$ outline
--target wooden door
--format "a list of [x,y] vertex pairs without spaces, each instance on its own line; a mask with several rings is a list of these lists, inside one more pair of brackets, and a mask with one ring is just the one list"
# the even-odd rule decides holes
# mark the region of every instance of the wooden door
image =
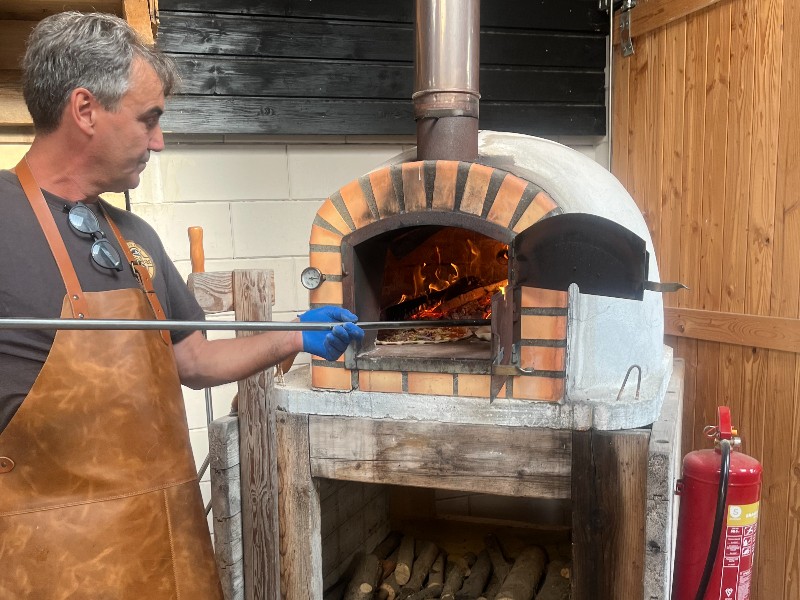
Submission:
[[716,406],[729,405],[744,442],[743,451],[763,462],[764,478],[752,598],[758,600],[800,599],[800,319],[800,89],[800,3],[793,0],[641,0],[632,13],[635,55],[623,59],[617,43],[613,58],[612,113],[612,170],[636,200],[647,221],[656,250],[662,281],[681,281],[691,290],[665,296],[666,342],[686,361],[687,375],[683,422],[684,451],[709,447],[701,428],[714,423]]

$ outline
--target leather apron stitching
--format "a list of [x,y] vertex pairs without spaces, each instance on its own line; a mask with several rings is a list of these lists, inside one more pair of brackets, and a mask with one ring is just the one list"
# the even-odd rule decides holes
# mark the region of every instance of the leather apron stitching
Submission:
[[32,513],[84,505],[88,505],[96,503],[110,501],[143,495],[197,481],[196,477],[192,477],[187,479],[132,492],[113,495],[85,501],[79,501],[59,504],[35,509],[0,512],[1,517]]

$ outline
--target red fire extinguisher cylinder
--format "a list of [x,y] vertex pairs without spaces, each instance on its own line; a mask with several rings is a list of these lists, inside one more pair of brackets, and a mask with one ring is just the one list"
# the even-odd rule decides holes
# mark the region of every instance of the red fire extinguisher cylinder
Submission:
[[[712,571],[703,600],[749,600],[754,560],[762,473],[762,468],[758,460],[734,450],[730,454],[729,479],[721,533]],[[722,456],[719,447],[713,450],[708,449],[691,452],[683,460],[683,476],[676,491],[680,497],[680,505],[673,580],[672,600],[695,600],[709,553],[720,488]],[[716,429],[716,439],[729,439],[736,445],[735,431],[730,428],[730,417],[727,413],[727,432],[725,415],[720,415],[720,425]]]

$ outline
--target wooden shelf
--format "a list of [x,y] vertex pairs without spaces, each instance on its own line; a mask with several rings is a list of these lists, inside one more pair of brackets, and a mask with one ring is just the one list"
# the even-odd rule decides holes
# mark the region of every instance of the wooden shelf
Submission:
[[19,62],[24,52],[26,40],[31,30],[42,18],[65,10],[92,11],[112,13],[125,18],[147,42],[153,43],[154,39],[158,0],[5,0],[0,6],[0,127],[11,127],[28,126],[32,123],[22,97],[20,82]]

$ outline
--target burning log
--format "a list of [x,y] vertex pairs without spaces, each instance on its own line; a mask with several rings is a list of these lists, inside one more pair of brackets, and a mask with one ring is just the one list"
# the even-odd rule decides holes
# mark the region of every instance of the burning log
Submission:
[[414,540],[413,536],[405,535],[400,543],[396,568],[395,569],[395,577],[398,584],[402,586],[406,584],[410,578],[414,559]]
[[502,584],[511,569],[511,564],[505,558],[497,538],[493,534],[489,534],[484,537],[484,542],[492,564],[494,574]]
[[471,600],[478,597],[483,590],[491,574],[492,566],[488,551],[485,549],[480,552],[476,561],[471,570],[469,576],[465,579],[461,589],[455,595],[455,600]]
[[545,553],[539,546],[532,546],[524,550],[516,560],[511,570],[502,585],[495,600],[530,600],[534,597],[534,593],[541,578],[547,561]]
[[422,589],[422,586],[431,569],[434,562],[439,553],[438,547],[432,542],[424,542],[420,550],[418,558],[414,561],[411,575],[408,580],[401,590],[400,599],[408,598]]
[[[409,299],[385,308],[381,320],[404,320],[422,314],[426,311],[443,303],[449,303],[453,300],[476,289],[481,291],[481,295],[485,294],[481,281],[472,276],[460,278],[448,287],[438,291],[431,291],[424,295]],[[464,303],[456,302],[457,307]]]
[[380,575],[382,571],[381,561],[373,554],[366,554],[360,561],[348,586],[344,596],[344,600],[371,600],[377,587]]
[[[449,317],[451,315],[458,318],[462,316],[463,311],[458,310],[471,303],[484,303],[490,305],[491,296],[498,291],[502,287],[507,286],[509,280],[504,280],[493,284],[482,286],[443,302],[441,306],[442,314]],[[481,307],[476,307],[475,312],[479,312]],[[466,314],[474,314],[470,312]],[[476,318],[480,315],[476,314]]]
[[570,578],[571,570],[569,563],[559,560],[553,560],[548,565],[544,583],[542,588],[536,596],[536,600],[569,600],[571,596]]

